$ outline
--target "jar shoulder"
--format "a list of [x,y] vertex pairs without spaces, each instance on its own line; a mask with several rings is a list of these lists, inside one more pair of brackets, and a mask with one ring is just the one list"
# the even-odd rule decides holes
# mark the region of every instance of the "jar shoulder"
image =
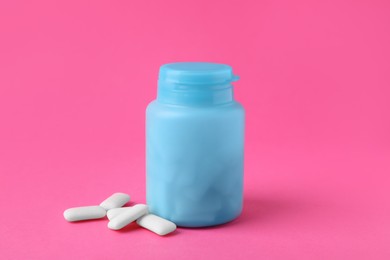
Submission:
[[208,116],[223,114],[228,114],[232,113],[244,116],[245,112],[244,107],[240,103],[235,101],[224,104],[212,106],[183,106],[167,104],[161,103],[155,100],[150,102],[146,110],[146,114],[152,115],[169,116],[180,116],[203,115],[201,116],[210,115]]

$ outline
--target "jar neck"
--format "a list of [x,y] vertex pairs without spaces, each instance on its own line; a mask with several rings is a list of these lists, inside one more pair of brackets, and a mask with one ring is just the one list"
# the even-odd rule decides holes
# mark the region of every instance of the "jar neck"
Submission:
[[176,84],[164,81],[158,81],[158,87],[157,100],[162,103],[181,105],[201,106],[206,105],[217,105],[231,102],[234,100],[233,93],[233,86],[229,83],[222,84],[218,85],[204,85]]

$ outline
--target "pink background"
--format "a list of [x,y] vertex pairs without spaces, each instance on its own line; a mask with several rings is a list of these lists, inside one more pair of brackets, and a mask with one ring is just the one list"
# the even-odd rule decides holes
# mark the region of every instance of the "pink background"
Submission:
[[[167,1],[4,1],[0,5],[0,258],[7,259],[285,259],[390,259],[390,29],[390,2],[385,0],[299,1]],[[161,64],[175,61],[211,61],[231,64],[242,79],[236,83],[236,97],[247,109],[245,192],[245,209],[240,219],[223,226],[204,229],[180,229],[168,237],[160,237],[135,225],[118,232],[107,230],[107,219],[71,224],[63,219],[62,213],[68,207],[97,204],[115,191],[131,193],[133,203],[145,203],[144,112],[147,103],[155,98],[158,68]]]

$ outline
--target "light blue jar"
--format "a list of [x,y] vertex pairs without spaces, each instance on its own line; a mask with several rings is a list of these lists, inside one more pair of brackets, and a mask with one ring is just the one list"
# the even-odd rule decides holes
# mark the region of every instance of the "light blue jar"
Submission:
[[234,100],[232,82],[239,78],[233,75],[231,67],[223,64],[196,62],[169,63],[160,67],[157,99],[149,104],[146,111],[146,143],[147,203],[151,212],[170,220],[183,227],[201,227],[222,224],[237,218],[242,211],[243,193],[244,126],[244,110],[241,104]]

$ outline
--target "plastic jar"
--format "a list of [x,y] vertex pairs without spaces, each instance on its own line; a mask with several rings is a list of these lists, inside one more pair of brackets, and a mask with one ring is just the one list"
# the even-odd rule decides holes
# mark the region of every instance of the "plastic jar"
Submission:
[[157,98],[148,105],[146,113],[146,146],[147,202],[151,212],[175,222],[178,226],[189,227],[200,227],[216,225],[228,222],[238,217],[242,210],[243,194],[244,125],[244,110],[241,104],[234,100],[232,82],[239,78],[233,75],[231,67],[223,64],[196,62],[169,63],[160,67]]

